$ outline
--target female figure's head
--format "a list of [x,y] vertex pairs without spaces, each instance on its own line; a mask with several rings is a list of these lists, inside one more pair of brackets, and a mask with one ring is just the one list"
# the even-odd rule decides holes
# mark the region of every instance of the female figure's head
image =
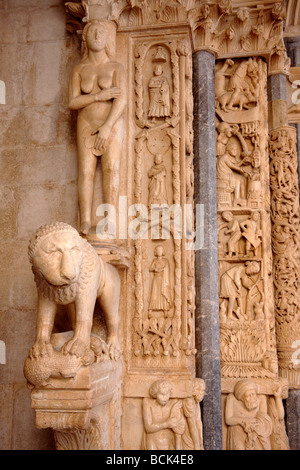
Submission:
[[99,52],[104,49],[109,60],[113,58],[115,54],[116,42],[116,28],[115,24],[109,21],[105,20],[95,20],[88,23],[85,27],[82,34],[82,51],[83,59],[87,57],[90,51],[95,52]]

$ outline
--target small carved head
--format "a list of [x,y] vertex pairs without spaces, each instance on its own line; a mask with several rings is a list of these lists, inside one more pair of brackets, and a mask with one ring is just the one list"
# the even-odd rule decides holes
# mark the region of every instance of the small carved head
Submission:
[[150,388],[149,393],[151,397],[156,399],[160,405],[164,406],[165,405],[166,405],[170,398],[171,393],[173,388],[171,383],[169,381],[165,380],[161,379],[163,380],[158,380],[153,383]]
[[233,220],[233,216],[232,212],[228,211],[224,211],[222,214],[223,219],[227,222],[229,222]]
[[247,379],[243,379],[238,382],[235,386],[234,390],[234,394],[237,399],[237,400],[242,401],[247,409],[250,410],[256,408],[258,405],[258,396],[257,398],[258,390],[258,386],[254,381]]
[[258,274],[260,271],[260,267],[259,263],[255,261],[250,261],[252,262],[246,262],[246,270],[245,270],[247,275],[251,275]]
[[244,7],[245,8],[240,8],[237,13],[237,16],[240,21],[244,22],[250,18],[250,16],[249,9]]
[[160,245],[156,247],[154,251],[154,255],[157,257],[161,257],[165,255],[164,248],[162,245]]
[[233,157],[237,157],[239,152],[239,144],[235,141],[233,141],[229,143],[226,148],[227,152]]
[[203,400],[205,393],[205,389],[206,387],[205,382],[203,379],[199,378],[195,378],[193,381],[193,387],[192,396],[193,396],[196,403],[198,403]]
[[155,76],[159,76],[163,74],[163,69],[161,65],[155,65],[154,70],[154,74]]

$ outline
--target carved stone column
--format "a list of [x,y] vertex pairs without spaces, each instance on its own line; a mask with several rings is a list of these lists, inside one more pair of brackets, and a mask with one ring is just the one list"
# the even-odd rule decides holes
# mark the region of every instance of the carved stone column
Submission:
[[[289,57],[291,61],[291,73],[289,78],[288,101],[288,118],[289,124],[296,128],[297,138],[298,168],[300,163],[300,116],[299,93],[300,67],[300,40],[297,36],[293,38],[289,38],[286,40],[287,52]],[[300,176],[298,171],[299,181],[299,187],[300,185]]]
[[203,402],[204,441],[206,449],[222,449],[221,398],[220,367],[219,324],[218,285],[217,219],[215,145],[215,121],[214,108],[215,94],[214,75],[215,59],[214,55],[206,51],[197,51],[193,55],[194,132],[195,199],[195,204],[204,204],[204,246],[196,252],[196,345],[198,352],[196,359],[197,377],[203,377],[206,383],[207,394]]
[[[300,365],[297,359],[297,348],[299,344],[300,334],[299,321],[300,317],[299,262],[300,223],[298,175],[297,170],[296,129],[288,125],[288,116],[282,104],[286,99],[286,77],[282,75],[271,75],[268,80],[269,104],[272,116],[270,124],[270,174],[271,196],[272,240],[274,260],[275,310],[276,318],[277,345],[279,364],[279,375],[288,378],[290,389],[286,407],[287,415],[287,430],[289,437],[291,449],[299,449],[299,420],[294,420],[294,413],[299,414],[300,390]],[[280,111],[281,116],[277,117]]]

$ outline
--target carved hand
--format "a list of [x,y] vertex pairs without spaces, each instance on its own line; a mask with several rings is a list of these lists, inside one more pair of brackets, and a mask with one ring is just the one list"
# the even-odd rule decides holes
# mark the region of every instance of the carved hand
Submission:
[[95,147],[97,150],[101,150],[105,148],[106,144],[111,132],[111,128],[109,125],[105,124],[91,134],[94,135],[97,133],[97,136],[95,140]]
[[257,420],[255,419],[251,419],[247,421],[244,421],[241,423],[243,428],[246,433],[249,433],[254,431],[257,424]]
[[176,417],[172,417],[168,419],[167,422],[167,426],[168,428],[172,428],[176,426],[178,423],[178,418]]
[[121,93],[121,92],[120,88],[115,87],[111,87],[113,88],[105,89],[96,94],[95,99],[96,97],[96,101],[107,101],[116,98],[120,97]]

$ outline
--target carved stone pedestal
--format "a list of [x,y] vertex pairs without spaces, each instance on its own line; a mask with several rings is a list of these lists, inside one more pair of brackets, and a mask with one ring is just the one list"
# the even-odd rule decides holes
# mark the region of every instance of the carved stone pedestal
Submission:
[[81,368],[75,378],[50,378],[47,386],[40,388],[34,388],[31,393],[31,405],[36,413],[36,426],[41,429],[52,428],[54,431],[57,450],[104,450],[120,448],[120,420],[121,416],[120,395],[122,371],[121,362],[108,361],[101,363],[95,363],[87,367]]

